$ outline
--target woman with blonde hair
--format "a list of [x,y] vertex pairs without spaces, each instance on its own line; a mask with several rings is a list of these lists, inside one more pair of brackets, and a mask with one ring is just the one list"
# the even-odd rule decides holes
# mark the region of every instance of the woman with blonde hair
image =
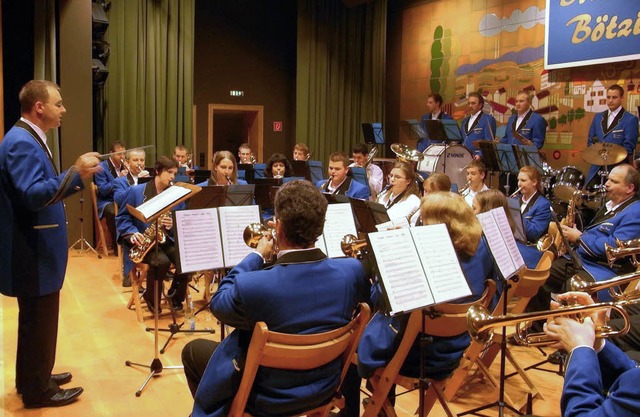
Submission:
[[405,162],[397,161],[388,176],[388,185],[378,196],[376,202],[384,205],[387,209],[388,216],[392,220],[403,217],[407,218],[410,225],[414,225],[419,216],[420,202],[418,185],[415,180],[416,176],[412,166]]
[[[473,209],[476,214],[488,211],[500,207],[504,209],[512,232],[516,232],[516,225],[512,215],[511,215],[506,196],[498,190],[491,189],[491,190],[482,191],[475,196],[473,203]],[[527,245],[526,242],[516,241],[517,246],[526,264],[527,268],[531,269],[535,269],[542,255],[542,253],[534,246]]]
[[197,185],[203,186],[224,185],[247,184],[247,182],[238,178],[236,160],[233,154],[229,151],[216,151],[213,156],[213,168],[211,172],[211,177],[206,181]]

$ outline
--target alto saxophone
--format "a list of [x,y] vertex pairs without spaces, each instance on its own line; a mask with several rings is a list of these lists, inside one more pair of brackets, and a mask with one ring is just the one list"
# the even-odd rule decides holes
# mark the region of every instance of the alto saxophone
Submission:
[[[163,214],[146,229],[143,234],[143,243],[140,245],[135,245],[130,249],[129,256],[134,263],[141,263],[148,252],[149,252],[158,241],[161,244],[165,243],[166,239],[166,233],[161,224],[163,219],[170,215],[168,212]],[[159,224],[159,229],[155,226]]]
[[[549,226],[549,232],[553,237],[553,241],[557,249],[557,257],[563,256],[570,249],[565,247],[562,237],[562,230],[559,230],[555,222],[551,222]],[[579,192],[576,192],[569,202],[566,216],[560,221],[560,225],[562,226],[566,225],[573,228],[575,221],[575,209],[576,201],[580,196]]]

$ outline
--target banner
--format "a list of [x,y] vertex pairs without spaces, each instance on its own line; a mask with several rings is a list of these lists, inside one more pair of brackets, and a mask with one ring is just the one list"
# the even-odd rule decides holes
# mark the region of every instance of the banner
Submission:
[[545,69],[552,69],[621,61],[640,59],[640,1],[636,0],[547,0],[545,39]]

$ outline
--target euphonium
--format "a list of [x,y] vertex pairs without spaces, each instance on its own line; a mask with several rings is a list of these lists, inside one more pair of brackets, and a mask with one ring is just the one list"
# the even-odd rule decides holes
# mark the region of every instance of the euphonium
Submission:
[[[129,254],[130,259],[135,263],[139,263],[143,261],[144,258],[151,248],[158,242],[161,244],[165,243],[166,239],[166,233],[161,224],[163,219],[171,214],[167,212],[163,214],[146,229],[143,234],[143,241],[142,245],[135,245],[131,247]],[[159,228],[155,227],[160,224]]]
[[614,300],[623,300],[633,298],[640,297],[640,293],[634,289],[628,292],[616,291],[616,287],[630,283],[636,280],[640,279],[640,271],[634,272],[614,277],[607,280],[599,281],[586,279],[578,275],[574,275],[570,280],[570,285],[571,291],[580,291],[588,293],[593,293],[601,290],[608,289],[611,295]]
[[252,248],[256,248],[259,242],[263,236],[272,237],[275,241],[275,229],[266,226],[260,223],[251,223],[244,229],[243,234],[243,238],[246,245]]
[[627,311],[623,308],[629,304],[640,302],[640,298],[633,300],[623,300],[615,302],[606,302],[589,305],[573,305],[551,310],[518,314],[509,314],[501,316],[491,316],[490,312],[484,307],[479,305],[472,305],[467,312],[467,325],[469,334],[473,339],[487,344],[491,339],[494,328],[516,325],[515,338],[518,344],[529,346],[547,346],[557,342],[549,337],[544,333],[535,333],[525,334],[526,327],[521,326],[527,322],[565,316],[578,317],[581,321],[583,317],[601,310],[614,309],[624,318],[624,327],[619,330],[614,330],[607,326],[597,326],[596,331],[596,337],[601,338],[624,335],[629,331],[630,325]]
[[623,241],[616,239],[616,243],[617,247],[614,247],[605,242],[605,252],[609,266],[612,266],[617,259],[629,256],[633,266],[638,267],[640,261],[637,260],[636,255],[640,254],[640,238]]
[[340,244],[342,252],[347,256],[355,258],[360,259],[366,254],[367,248],[367,243],[366,239],[357,239],[357,237],[352,234],[346,234],[341,240]]

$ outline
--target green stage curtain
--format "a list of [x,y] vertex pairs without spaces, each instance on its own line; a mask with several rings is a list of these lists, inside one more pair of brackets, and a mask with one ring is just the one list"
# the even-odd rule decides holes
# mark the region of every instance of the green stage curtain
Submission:
[[335,151],[343,151],[349,154],[352,145],[363,140],[361,122],[374,122],[383,120],[387,0],[377,0],[349,9],[339,0],[299,0],[298,9],[297,83],[296,116],[296,142],[306,142],[313,154],[312,159],[322,160],[326,164],[329,155]]
[[116,140],[123,140],[128,147],[147,145],[156,145],[155,150],[147,149],[147,165],[152,164],[159,155],[172,156],[174,146],[181,143],[192,149],[193,137],[192,133],[194,22],[195,0],[113,0],[108,12],[109,26],[105,34],[105,40],[110,43],[110,54],[107,67],[109,72],[105,87],[105,146]]

